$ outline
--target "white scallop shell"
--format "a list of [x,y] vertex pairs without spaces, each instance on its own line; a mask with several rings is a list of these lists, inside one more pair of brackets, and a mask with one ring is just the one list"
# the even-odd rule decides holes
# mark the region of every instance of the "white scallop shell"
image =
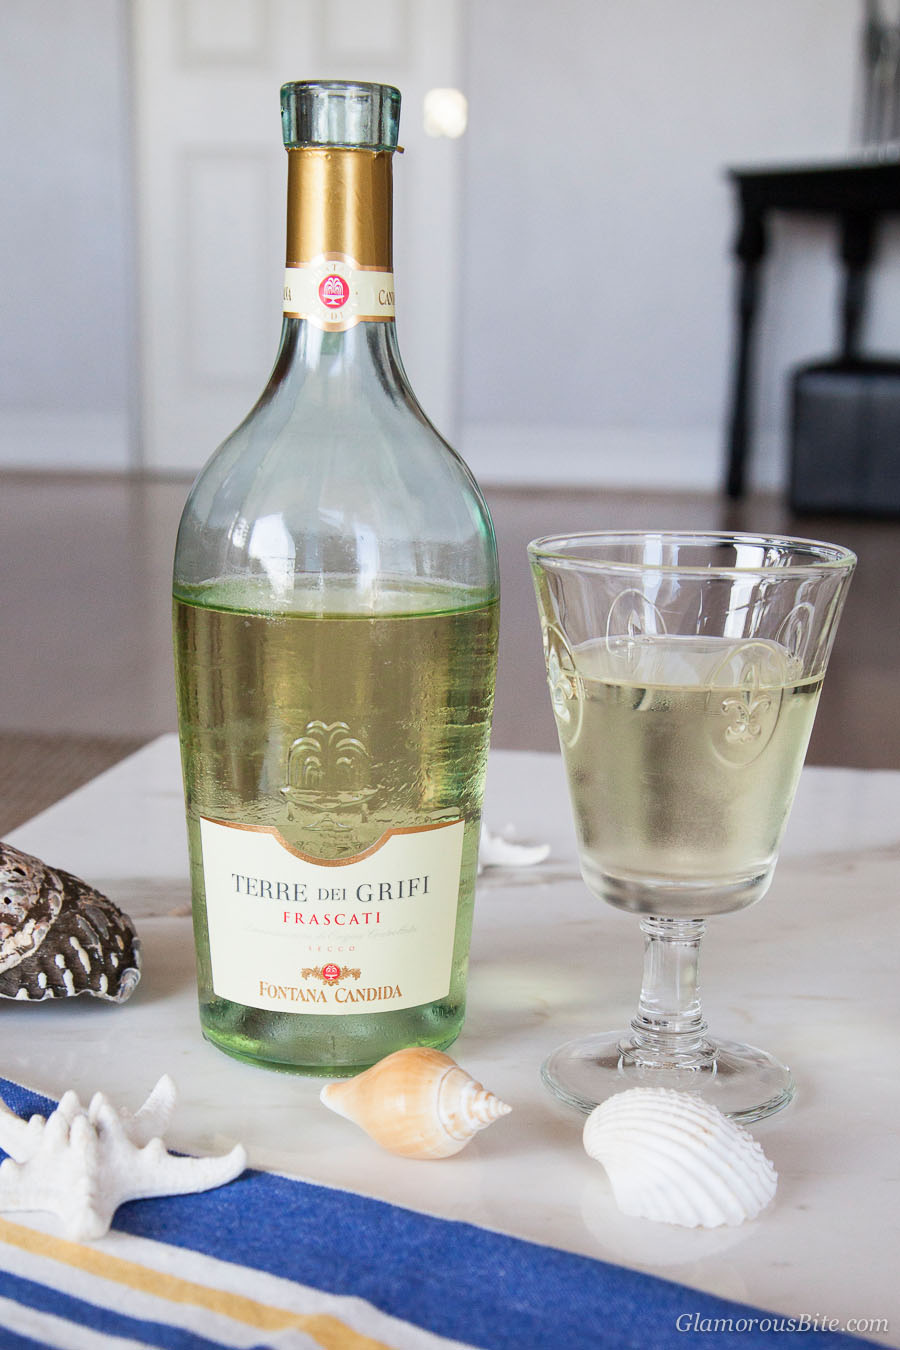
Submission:
[[584,1146],[589,1155],[602,1163],[608,1175],[618,1207],[627,1214],[690,1227],[735,1225],[755,1216],[774,1198],[778,1175],[757,1141],[742,1127],[707,1102],[691,1094],[662,1089],[636,1088],[612,1096],[593,1110],[584,1127]]

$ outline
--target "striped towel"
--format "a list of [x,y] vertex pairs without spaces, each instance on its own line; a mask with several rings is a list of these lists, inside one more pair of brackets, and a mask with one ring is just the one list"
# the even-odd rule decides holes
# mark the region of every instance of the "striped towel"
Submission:
[[[725,1301],[651,1276],[460,1223],[445,1221],[358,1195],[250,1169],[229,1186],[196,1195],[128,1202],[118,1210],[111,1233],[94,1244],[60,1239],[52,1216],[29,1225],[0,1217],[0,1347],[4,1350],[121,1350],[125,1347],[172,1347],[183,1350],[265,1347],[280,1350],[446,1350],[467,1345],[492,1350],[656,1350],[734,1346],[861,1347],[859,1338],[824,1332],[778,1330],[788,1319]],[[56,1103],[0,1078],[0,1096],[21,1115],[50,1114]],[[704,1319],[717,1320],[717,1331],[703,1331]],[[684,1318],[698,1319],[685,1336]],[[721,1339],[728,1324],[739,1334]]]

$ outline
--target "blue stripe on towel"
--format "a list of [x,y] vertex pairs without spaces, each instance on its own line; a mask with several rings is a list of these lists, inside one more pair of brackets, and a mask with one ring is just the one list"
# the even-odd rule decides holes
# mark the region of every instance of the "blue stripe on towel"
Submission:
[[[0,1296],[27,1307],[52,1315],[81,1327],[89,1327],[105,1335],[128,1339],[168,1350],[231,1350],[225,1342],[214,1341],[178,1326],[127,1316],[108,1307],[92,1303],[38,1282],[0,1270]],[[0,1345],[5,1350],[15,1343],[6,1339],[10,1331],[4,1326],[0,1331]],[[22,1346],[44,1345],[23,1338]]]
[[[48,1116],[58,1106],[57,1102],[10,1081],[0,1077],[0,1096],[9,1108],[16,1113],[27,1118],[34,1114]],[[0,1149],[0,1157],[6,1156]]]
[[0,1344],[4,1350],[47,1350],[46,1342],[40,1342],[11,1330],[5,1325],[0,1332]]
[[[249,1170],[233,1183],[209,1193],[130,1202],[118,1209],[115,1229],[253,1268],[337,1295],[362,1297],[390,1315],[486,1350],[661,1350],[686,1350],[686,1335],[675,1326],[679,1315],[695,1314],[700,1319],[731,1319],[742,1328],[748,1319],[768,1318],[775,1327],[787,1319],[646,1274],[457,1222],[435,1218],[355,1194]],[[734,1331],[741,1349],[784,1347],[858,1350],[874,1343],[841,1333],[758,1329]],[[0,1094],[19,1114],[49,1114],[55,1103],[0,1079]],[[723,1350],[722,1331],[689,1331],[690,1350]],[[200,1349],[204,1342],[198,1338],[179,1343]]]
[[[229,1186],[199,1195],[125,1204],[117,1213],[116,1229],[185,1247],[337,1294],[362,1297],[389,1314],[442,1335],[492,1350],[660,1350],[685,1346],[685,1334],[675,1327],[678,1315],[696,1313],[699,1317],[786,1320],[649,1275],[460,1223],[434,1218],[365,1197],[250,1170]],[[740,1347],[796,1346],[799,1333],[804,1347],[860,1347],[867,1343],[856,1337],[816,1331],[757,1331],[741,1331]],[[690,1331],[690,1350],[722,1350],[722,1333]]]

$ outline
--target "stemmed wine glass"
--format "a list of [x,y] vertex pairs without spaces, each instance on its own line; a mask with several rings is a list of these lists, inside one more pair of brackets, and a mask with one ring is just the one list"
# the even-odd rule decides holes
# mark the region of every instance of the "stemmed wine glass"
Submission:
[[550,1055],[541,1074],[557,1097],[586,1112],[610,1094],[638,1084],[696,1091],[745,1123],[768,1115],[789,1103],[795,1089],[789,1069],[761,1049],[708,1037],[698,991],[699,948],[707,917],[737,910],[757,901],[767,890],[798,781],[835,632],[856,559],[841,546],[784,537],[725,533],[599,532],[537,539],[528,546],[540,615],[551,699],[569,783],[582,875],[593,895],[640,916],[646,951],[639,1007],[628,1031],[592,1035],[569,1042]]

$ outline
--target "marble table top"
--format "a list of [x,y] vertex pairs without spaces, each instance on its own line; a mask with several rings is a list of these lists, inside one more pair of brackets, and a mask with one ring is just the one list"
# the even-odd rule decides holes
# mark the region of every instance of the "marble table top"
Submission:
[[495,833],[514,825],[517,839],[551,844],[550,858],[534,869],[489,869],[480,880],[473,939],[467,1023],[452,1052],[456,1060],[515,1108],[451,1161],[426,1164],[389,1156],[318,1103],[320,1081],[273,1073],[232,1061],[202,1040],[197,1019],[186,846],[176,737],[166,735],[15,831],[8,841],[92,882],[132,914],[144,942],[144,975],[136,995],[121,1008],[85,999],[62,1005],[6,1004],[0,1073],[56,1098],[71,1086],[85,1099],[97,1089],[134,1110],[164,1072],[174,1077],[180,1096],[168,1143],[186,1151],[220,1151],[241,1140],[253,1164],[632,1267],[787,1315],[833,1318],[887,1344],[900,1345],[900,1288],[895,1260],[900,1241],[900,1177],[896,1125],[900,1110],[897,954],[900,772],[806,768],[771,891],[757,907],[710,922],[703,957],[704,1006],[713,1032],[763,1045],[791,1064],[799,1088],[790,1108],[752,1128],[781,1175],[771,1208],[739,1229],[687,1230],[623,1217],[614,1204],[604,1172],[581,1148],[582,1118],[551,1100],[539,1081],[539,1065],[551,1049],[574,1034],[624,1025],[632,1013],[640,981],[641,941],[637,921],[592,900],[580,879],[561,763],[553,754],[495,752],[491,758],[485,819]]

